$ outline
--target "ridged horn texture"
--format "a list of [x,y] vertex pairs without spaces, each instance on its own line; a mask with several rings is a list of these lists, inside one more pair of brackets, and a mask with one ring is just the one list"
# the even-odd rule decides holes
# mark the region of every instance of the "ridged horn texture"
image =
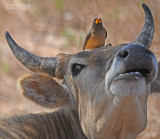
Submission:
[[154,32],[154,22],[152,14],[150,10],[147,5],[143,3],[142,6],[144,10],[145,14],[145,23],[141,32],[137,39],[132,43],[141,44],[142,44],[146,46],[148,48],[150,48],[151,43],[153,38]]
[[23,65],[29,69],[34,72],[39,72],[48,74],[54,77],[55,77],[55,71],[58,63],[58,59],[53,57],[46,58],[44,57],[40,57],[33,54],[29,52],[17,45],[15,41],[12,38],[8,32],[5,33],[7,41],[12,51],[15,56]]

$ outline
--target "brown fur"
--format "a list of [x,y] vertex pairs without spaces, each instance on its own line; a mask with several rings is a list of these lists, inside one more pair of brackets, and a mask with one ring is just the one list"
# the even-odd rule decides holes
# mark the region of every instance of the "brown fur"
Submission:
[[55,72],[55,76],[59,79],[63,79],[65,74],[66,74],[66,69],[68,69],[68,63],[69,61],[72,57],[72,55],[63,54],[59,54],[57,57],[59,60],[57,68]]
[[65,111],[61,110],[53,113],[37,114],[22,115],[22,116],[11,117],[8,119],[4,119],[0,121],[0,138],[3,139],[86,139],[85,135],[83,133],[77,118],[77,115],[73,112]]

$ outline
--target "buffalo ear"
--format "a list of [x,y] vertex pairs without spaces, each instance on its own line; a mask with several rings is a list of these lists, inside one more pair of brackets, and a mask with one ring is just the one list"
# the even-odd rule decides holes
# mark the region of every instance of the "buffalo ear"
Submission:
[[62,106],[66,105],[69,101],[69,94],[64,87],[59,84],[48,75],[46,74],[36,73],[38,74],[31,74],[25,75],[19,79],[19,81],[22,91],[22,95],[27,98],[42,106],[50,108]]
[[149,92],[154,93],[160,93],[160,61],[158,64],[158,74],[156,80],[152,83],[151,84],[151,91]]

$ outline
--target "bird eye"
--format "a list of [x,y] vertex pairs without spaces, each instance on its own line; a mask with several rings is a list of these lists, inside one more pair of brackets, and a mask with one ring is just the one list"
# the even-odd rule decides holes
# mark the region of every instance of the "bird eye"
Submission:
[[73,76],[77,76],[82,70],[85,66],[86,65],[74,64],[72,66],[72,72]]

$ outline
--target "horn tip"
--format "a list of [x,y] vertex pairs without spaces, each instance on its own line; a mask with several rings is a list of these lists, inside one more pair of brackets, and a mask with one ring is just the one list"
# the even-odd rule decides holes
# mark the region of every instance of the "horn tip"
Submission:
[[142,3],[142,7],[148,6],[144,3]]
[[150,11],[148,6],[144,3],[142,3],[142,8],[143,6],[144,11]]
[[7,41],[10,39],[11,39],[11,37],[8,31],[6,31],[5,34]]
[[10,35],[8,31],[6,31],[5,34],[6,37]]
[[6,39],[10,47],[13,47],[12,44],[16,44],[17,45],[16,43],[12,38],[8,31],[5,32]]

